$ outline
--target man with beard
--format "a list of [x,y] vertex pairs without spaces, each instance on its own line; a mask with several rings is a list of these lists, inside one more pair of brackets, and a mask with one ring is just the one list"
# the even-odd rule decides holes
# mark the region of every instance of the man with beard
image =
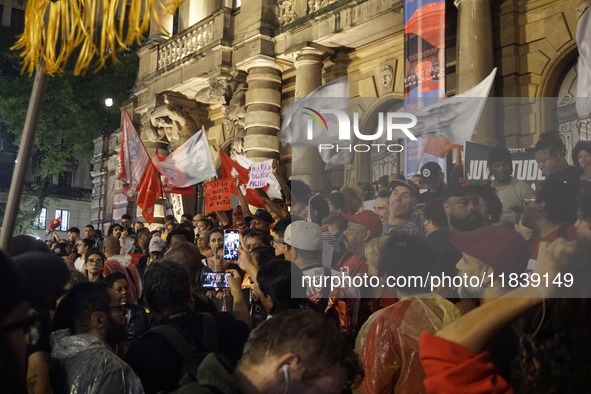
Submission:
[[[471,231],[452,231],[449,236],[451,243],[463,254],[456,265],[458,275],[463,279],[458,291],[461,298],[472,298],[480,305],[502,296],[510,290],[512,282],[507,280],[513,274],[523,274],[527,267],[529,251],[525,240],[515,231],[507,227],[494,225],[481,227]],[[486,350],[489,352],[491,360],[506,379],[510,377],[510,363],[517,354],[518,344],[518,337],[511,326],[507,326],[494,337]],[[471,276],[478,278],[479,286],[471,287],[476,281],[470,281]],[[499,275],[503,274],[505,279],[502,286]]]
[[490,172],[494,177],[491,184],[502,203],[502,211],[500,224],[508,227],[512,227],[516,221],[515,218],[515,212],[512,207],[520,207],[524,199],[532,197],[534,193],[533,189],[526,183],[513,177],[513,167],[511,154],[507,148],[499,146],[494,148],[489,152],[488,159],[488,165]]
[[118,294],[103,282],[86,282],[73,287],[61,301],[55,313],[54,324],[55,331],[51,337],[51,379],[53,392],[57,394],[74,392],[97,393],[144,393],[141,382],[132,369],[114,353],[113,349],[127,338],[128,333],[126,323],[126,305],[120,303]]
[[[443,196],[443,206],[448,222],[448,226],[443,227],[433,232],[426,238],[427,242],[437,250],[438,264],[436,272],[444,272],[452,274],[455,272],[455,265],[461,257],[461,252],[451,244],[449,237],[450,231],[469,231],[483,226],[485,222],[484,217],[481,211],[479,191],[478,187],[472,184],[466,179],[461,178],[456,180],[451,181],[444,191]],[[487,212],[484,213],[488,216]]]
[[471,231],[484,225],[484,219],[480,210],[480,204],[478,192],[478,188],[465,179],[461,178],[451,182],[445,190],[443,206],[445,212],[448,220],[448,226],[442,228],[433,232],[427,237],[427,241],[435,247],[450,249],[457,252],[457,249],[449,242],[449,234],[450,230],[461,231]]
[[362,276],[366,273],[368,268],[367,261],[365,254],[365,249],[369,241],[382,235],[382,224],[378,214],[369,210],[364,210],[354,215],[341,214],[349,222],[347,228],[344,233],[345,235],[345,242],[346,252],[333,267],[349,277]]

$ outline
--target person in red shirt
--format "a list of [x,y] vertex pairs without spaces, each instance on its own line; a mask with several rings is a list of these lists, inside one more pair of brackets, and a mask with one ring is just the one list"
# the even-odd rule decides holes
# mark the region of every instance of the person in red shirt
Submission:
[[[425,373],[424,383],[428,393],[472,393],[557,392],[564,393],[587,392],[590,383],[589,366],[591,356],[589,352],[589,336],[580,334],[587,332],[589,324],[589,271],[585,266],[591,257],[591,244],[584,242],[575,242],[559,239],[550,245],[543,242],[540,248],[540,258],[535,271],[541,275],[547,274],[552,278],[559,272],[577,270],[581,282],[574,293],[566,293],[580,298],[557,298],[564,289],[551,283],[548,287],[521,287],[507,293],[505,297],[494,299],[476,308],[434,334],[427,332],[422,333],[418,342],[421,362]],[[514,369],[510,381],[502,377],[484,349],[497,332],[521,316],[525,317],[519,356],[514,361]],[[545,301],[540,295],[548,297]]]
[[530,259],[526,270],[531,273],[535,266],[538,256],[538,252],[541,242],[553,243],[557,238],[563,238],[568,240],[572,240],[576,239],[576,230],[573,224],[577,216],[577,194],[575,189],[567,184],[554,179],[550,179],[543,182],[537,190],[534,198],[529,198],[524,200],[523,224],[528,227],[534,230],[536,235],[529,243]]
[[346,251],[333,268],[351,277],[358,276],[362,276],[366,273],[368,268],[365,255],[365,248],[371,239],[378,237],[382,234],[382,223],[379,216],[374,212],[369,210],[365,210],[353,215],[342,214],[343,218],[349,221],[347,228],[344,233]]

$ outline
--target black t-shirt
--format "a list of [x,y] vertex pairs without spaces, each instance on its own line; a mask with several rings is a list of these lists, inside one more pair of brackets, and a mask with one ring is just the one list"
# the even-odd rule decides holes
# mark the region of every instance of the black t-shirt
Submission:
[[579,189],[579,182],[581,171],[579,168],[573,166],[569,166],[564,169],[554,174],[547,176],[547,179],[553,179],[558,180],[569,185],[578,191]]
[[445,189],[445,184],[443,184],[436,192],[432,192],[428,190],[420,194],[418,201],[418,203],[422,204],[426,204],[434,200],[442,198],[444,189]]
[[[184,361],[164,336],[149,332],[141,338],[135,341],[125,356],[125,360],[132,368],[139,377],[147,394],[156,393],[163,391],[169,392],[178,388],[178,381],[182,374]],[[222,355],[235,367],[242,354],[244,344],[248,336],[248,328],[245,322],[235,320],[229,313],[211,313],[215,319],[218,330],[218,353]],[[175,326],[197,349],[203,349],[204,345],[201,338],[203,331],[203,317],[197,313],[187,313],[173,318],[163,323]]]

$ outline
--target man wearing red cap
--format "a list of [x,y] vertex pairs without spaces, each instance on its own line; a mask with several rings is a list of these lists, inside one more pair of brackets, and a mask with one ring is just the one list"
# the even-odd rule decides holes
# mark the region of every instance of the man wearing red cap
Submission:
[[[451,231],[449,237],[452,245],[462,252],[462,256],[456,266],[459,276],[475,276],[482,279],[484,273],[483,285],[478,287],[469,287],[465,281],[459,289],[459,295],[463,298],[479,298],[482,303],[488,298],[492,298],[500,296],[509,290],[507,278],[512,274],[520,274],[525,272],[527,265],[529,253],[525,240],[515,231],[504,226],[485,226],[471,231]],[[504,287],[498,279],[498,274],[505,274]]]
[[[525,240],[516,231],[504,226],[493,225],[481,227],[471,231],[451,231],[449,237],[452,245],[462,252],[462,256],[456,266],[458,270],[458,276],[468,278],[468,280],[463,280],[458,292],[461,298],[477,298],[479,304],[483,304],[501,296],[511,290],[511,275],[524,273],[527,267],[529,251]],[[509,378],[511,371],[511,362],[518,353],[518,335],[509,325],[498,333],[490,343],[487,349],[490,355],[490,359],[497,368],[502,376]],[[480,286],[471,287],[469,277],[476,277],[482,282]],[[504,277],[504,282],[499,278],[502,273]]]
[[382,223],[379,216],[374,212],[369,210],[365,210],[353,215],[342,214],[343,218],[350,222],[344,232],[346,252],[339,260],[336,264],[334,268],[347,275],[352,277],[357,276],[361,276],[366,273],[368,268],[365,255],[365,247],[371,239],[378,237],[382,234]]

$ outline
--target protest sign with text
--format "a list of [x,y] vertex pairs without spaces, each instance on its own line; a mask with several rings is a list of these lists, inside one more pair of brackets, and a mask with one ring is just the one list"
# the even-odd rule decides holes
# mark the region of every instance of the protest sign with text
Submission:
[[267,185],[269,177],[272,172],[272,166],[273,160],[271,159],[261,162],[253,163],[250,169],[249,177],[249,181],[246,188],[261,188]]
[[231,190],[232,178],[226,178],[216,181],[206,182],[204,187],[205,203],[207,213],[230,210],[231,206]]

